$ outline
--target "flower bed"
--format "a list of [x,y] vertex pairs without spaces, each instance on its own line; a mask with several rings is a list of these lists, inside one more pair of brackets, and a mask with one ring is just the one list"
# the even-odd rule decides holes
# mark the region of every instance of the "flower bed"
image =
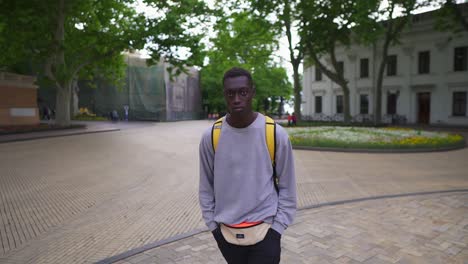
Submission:
[[293,146],[314,147],[339,148],[376,149],[432,149],[456,147],[464,146],[464,139],[462,136],[438,132],[432,132],[403,128],[392,127],[380,128],[346,127],[326,127],[315,127],[287,128]]
[[107,118],[98,116],[97,115],[92,113],[86,108],[80,108],[79,110],[79,114],[75,115],[73,118],[73,120],[84,121],[104,121],[108,120]]

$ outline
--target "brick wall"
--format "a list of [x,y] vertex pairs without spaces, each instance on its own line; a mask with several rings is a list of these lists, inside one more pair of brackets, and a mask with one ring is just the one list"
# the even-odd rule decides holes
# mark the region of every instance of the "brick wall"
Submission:
[[34,77],[7,73],[0,73],[0,126],[32,125],[40,124],[38,107],[37,106],[37,87],[34,83],[36,79]]

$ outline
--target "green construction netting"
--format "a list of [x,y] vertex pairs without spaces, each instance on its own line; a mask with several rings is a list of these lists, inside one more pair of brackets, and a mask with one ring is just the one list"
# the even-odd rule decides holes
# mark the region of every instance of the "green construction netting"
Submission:
[[[110,117],[110,113],[115,109],[118,113],[120,119],[124,119],[124,107],[128,105],[129,120],[144,120],[167,121],[186,120],[202,118],[201,93],[199,86],[199,76],[197,71],[191,70],[189,74],[183,74],[171,80],[163,64],[147,67],[144,59],[132,57],[127,57],[126,83],[123,87],[117,88],[104,81],[98,81],[91,85],[89,81],[82,81],[78,82],[79,91],[78,94],[79,99],[78,104],[80,108],[86,107],[92,112],[99,116]],[[51,102],[50,106],[55,105],[54,100],[55,92],[50,89],[42,89],[42,95],[46,100]]]

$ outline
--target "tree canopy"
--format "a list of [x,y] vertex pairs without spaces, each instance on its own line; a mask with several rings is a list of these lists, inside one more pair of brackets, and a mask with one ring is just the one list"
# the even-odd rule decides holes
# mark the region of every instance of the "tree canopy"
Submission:
[[[307,63],[313,63],[327,76],[341,87],[343,92],[343,106],[344,122],[350,122],[350,92],[342,64],[338,61],[336,51],[338,47],[349,47],[353,41],[360,42],[365,35],[353,33],[355,32],[372,32],[370,25],[372,24],[372,15],[377,9],[377,1],[326,0],[324,1],[302,1],[299,5],[300,12],[299,13],[301,23],[299,30],[305,53],[310,59]],[[327,64],[323,59],[324,56],[330,60]]]
[[[125,64],[122,58],[122,52],[143,48],[147,42],[151,43],[150,50],[153,62],[159,62],[161,56],[168,62],[176,66],[202,64],[202,46],[200,42],[201,36],[188,30],[195,22],[202,20],[207,11],[203,2],[196,0],[179,0],[167,1],[147,0],[143,1],[157,10],[158,15],[150,19],[136,12],[132,4],[136,1],[126,0],[37,0],[25,1],[3,0],[0,15],[0,47],[7,55],[0,57],[0,68],[9,70],[24,62],[37,66],[34,71],[47,83],[56,88],[57,94],[56,105],[57,111],[56,122],[60,125],[68,125],[70,121],[70,102],[71,84],[78,78],[84,76],[90,78],[96,76],[98,68],[100,75],[115,83],[121,81],[124,75]],[[177,54],[178,49],[187,49],[187,58],[180,58]]]
[[[258,110],[265,111],[272,110],[276,103],[277,97],[288,97],[291,92],[291,85],[288,81],[286,71],[275,63],[272,59],[272,55],[278,48],[275,29],[269,22],[262,17],[245,12],[241,12],[220,18],[215,26],[216,36],[211,40],[213,44],[207,54],[208,64],[201,70],[202,88],[203,97],[205,100],[204,104],[208,107],[210,112],[225,112],[225,106],[223,96],[223,90],[222,79],[225,71],[234,66],[239,66],[251,71],[256,89],[256,97],[254,103],[254,107]],[[272,104],[266,104],[267,101]]]
[[[223,111],[224,107],[221,82],[223,73],[232,66],[240,66],[250,70],[253,74],[257,90],[256,110],[273,111],[277,102],[290,96],[294,92],[296,114],[300,119],[301,91],[302,91],[299,66],[307,55],[306,65],[312,63],[343,89],[345,122],[350,120],[348,83],[336,55],[336,47],[349,47],[354,43],[374,46],[381,60],[377,71],[375,113],[376,123],[380,117],[381,91],[388,48],[398,43],[400,33],[408,23],[411,13],[422,4],[427,4],[431,1],[403,0],[372,0],[368,1],[336,0],[305,1],[297,0],[219,0],[216,11],[209,9],[203,0],[140,0],[156,11],[151,18],[135,11],[136,0],[31,0],[27,1],[1,0],[0,17],[0,44],[3,54],[0,58],[0,69],[22,73],[33,70],[40,78],[41,83],[57,89],[57,123],[65,126],[70,123],[69,103],[72,83],[79,78],[92,79],[98,76],[116,84],[122,83],[125,73],[125,64],[121,52],[146,48],[152,56],[148,63],[158,63],[162,59],[173,65],[172,72],[179,73],[187,66],[202,65],[201,74],[204,104],[213,111]],[[453,0],[436,0],[436,4],[442,6],[440,28],[447,29],[466,30],[466,19],[460,16],[460,10]],[[293,67],[293,85],[288,81],[287,74],[276,59],[279,48],[278,42],[281,37],[287,37],[289,54],[288,60]],[[212,32],[208,32],[203,22],[214,17],[217,21]],[[209,33],[213,34],[206,48],[202,38]],[[298,31],[299,41],[294,41],[294,31]],[[403,15],[395,15],[397,7]]]

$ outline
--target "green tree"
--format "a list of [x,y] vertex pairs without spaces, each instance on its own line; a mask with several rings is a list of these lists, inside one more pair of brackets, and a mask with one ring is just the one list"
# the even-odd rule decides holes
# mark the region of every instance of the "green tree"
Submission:
[[[436,27],[442,30],[449,31],[448,30],[456,32],[464,31],[468,31],[468,17],[463,14],[462,4],[457,4],[455,0],[444,0],[439,2],[436,6],[440,8],[438,12],[437,22]],[[465,0],[464,3],[466,6],[467,1]]]
[[[361,33],[369,29],[372,22],[371,14],[376,11],[376,1],[330,0],[325,0],[323,1],[302,1],[299,5],[299,14],[301,22],[299,32],[306,56],[310,58],[309,64],[313,63],[327,76],[341,87],[343,92],[343,105],[344,119],[345,123],[350,123],[350,91],[348,85],[348,81],[345,77],[342,65],[337,59],[336,54],[337,47],[342,47],[347,48],[354,42],[360,43],[367,36]],[[321,60],[324,56],[329,56],[329,67]]]
[[272,59],[272,54],[278,47],[275,38],[276,34],[271,24],[262,17],[253,15],[245,12],[235,13],[228,16],[221,17],[214,27],[216,32],[216,37],[211,39],[213,46],[207,53],[208,64],[201,70],[202,90],[205,105],[209,106],[209,112],[224,112],[225,106],[223,98],[223,90],[222,79],[225,71],[234,66],[238,66],[243,67],[251,71],[254,79],[256,90],[256,96],[254,102],[255,109],[261,111],[268,111],[272,105],[268,105],[267,110],[264,102],[270,101],[274,101],[272,97],[285,97],[289,96],[291,89],[285,70],[274,63]]
[[286,37],[288,44],[289,58],[284,58],[292,65],[293,73],[294,110],[297,118],[299,121],[301,118],[302,89],[301,76],[299,72],[299,68],[304,58],[304,49],[301,41],[296,41],[294,34],[297,30],[298,26],[298,20],[296,15],[298,11],[297,7],[299,2],[298,0],[247,0],[243,1],[235,1],[233,2],[235,6],[243,3],[245,11],[265,17],[268,17],[270,22],[276,29],[277,39],[283,36]]
[[[186,33],[196,16],[204,13],[204,5],[197,0],[151,1],[143,1],[159,10],[159,16],[148,20],[143,14],[138,14],[131,5],[135,1],[125,0],[38,0],[24,1],[4,0],[2,3],[0,25],[0,47],[10,53],[0,60],[0,68],[7,69],[20,62],[31,61],[44,67],[39,71],[44,78],[44,82],[56,88],[56,124],[64,126],[70,125],[70,112],[71,90],[73,83],[81,76],[94,77],[99,68],[99,73],[115,84],[123,80],[125,66],[121,53],[126,50],[142,49],[147,41],[151,42],[152,61],[157,62],[161,56],[176,66],[182,66],[184,62],[189,65],[200,62],[199,36]],[[188,58],[181,58],[175,55],[180,47],[190,50]]]
[[[386,7],[380,8],[374,17],[383,17],[386,21],[379,21],[375,20],[373,24],[373,30],[364,31],[362,33],[366,40],[371,42],[375,47],[378,55],[381,59],[377,71],[377,77],[375,87],[374,106],[374,125],[381,123],[382,111],[382,87],[384,79],[384,74],[388,59],[388,50],[391,45],[398,45],[401,33],[409,23],[414,10],[427,4],[427,2],[423,2],[419,3],[415,0],[390,0],[385,3]],[[397,15],[396,11],[397,7],[403,15]]]

